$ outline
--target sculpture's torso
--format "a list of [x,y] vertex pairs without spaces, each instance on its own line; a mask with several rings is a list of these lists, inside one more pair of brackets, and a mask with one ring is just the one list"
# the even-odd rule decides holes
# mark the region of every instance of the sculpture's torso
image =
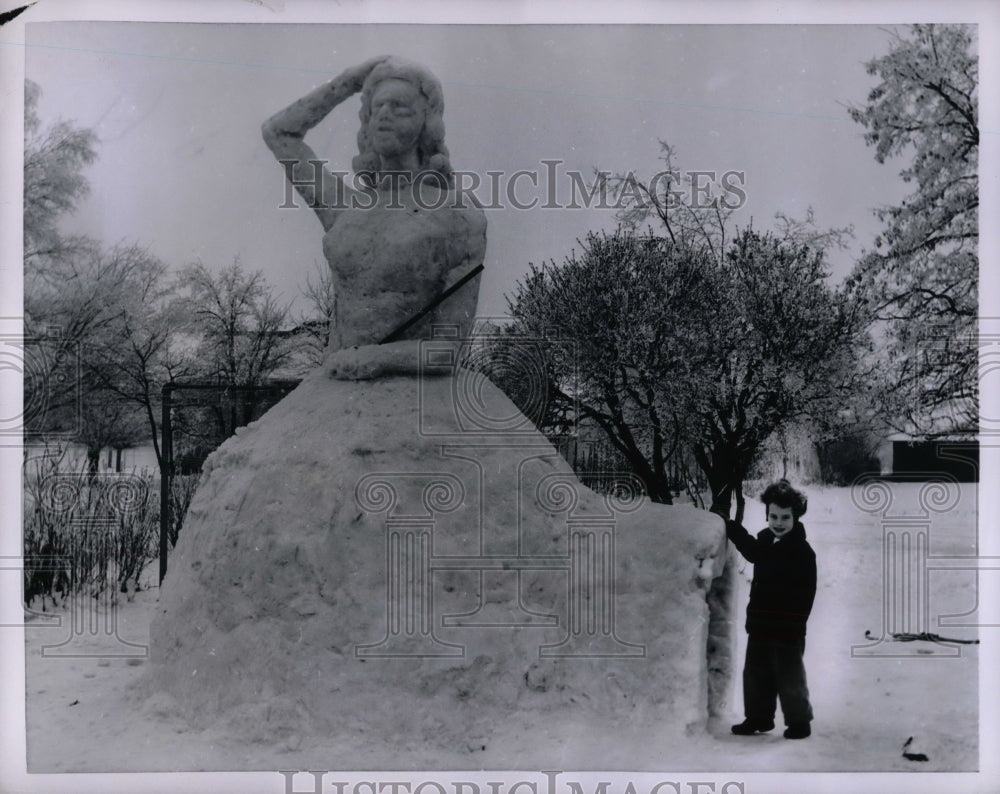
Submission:
[[[379,191],[377,204],[369,209],[355,208],[344,210],[324,236],[323,248],[334,279],[336,310],[330,344],[333,349],[377,342],[394,328],[420,311],[444,290],[448,272],[466,262],[470,268],[480,263],[484,243],[485,223],[482,210],[470,207],[456,208],[451,195],[441,208],[428,209],[434,202],[426,200],[423,207],[416,203],[409,188],[404,187],[394,196],[387,190]],[[408,330],[404,338],[418,338],[426,335],[430,318]],[[374,197],[370,194],[359,194],[358,199],[366,203]]]

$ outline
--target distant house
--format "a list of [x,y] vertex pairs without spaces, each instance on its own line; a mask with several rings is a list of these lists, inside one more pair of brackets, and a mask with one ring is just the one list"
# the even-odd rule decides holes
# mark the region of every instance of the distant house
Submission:
[[916,474],[928,474],[942,473],[952,476],[960,482],[979,482],[979,446],[977,430],[969,425],[975,423],[974,412],[970,415],[969,405],[955,405],[951,410],[939,409],[921,429],[911,426],[887,436],[879,453],[883,461],[883,473],[889,475],[904,475],[911,478]]
[[977,435],[970,433],[954,433],[938,435],[925,435],[902,433],[894,433],[887,438],[880,459],[888,458],[889,466],[883,473],[889,475],[904,475],[911,477],[916,474],[925,474],[930,477],[938,473],[950,475],[960,482],[978,482],[979,462],[979,445]]

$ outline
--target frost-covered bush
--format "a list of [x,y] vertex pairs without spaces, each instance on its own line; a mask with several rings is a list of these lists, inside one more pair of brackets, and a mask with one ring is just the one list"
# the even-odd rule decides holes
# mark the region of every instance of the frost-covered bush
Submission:
[[26,464],[24,475],[24,600],[28,607],[39,597],[44,611],[46,599],[84,593],[97,596],[109,589],[129,592],[139,588],[143,572],[158,552],[159,496],[152,476],[148,474],[95,473],[65,470],[60,457],[44,457]]

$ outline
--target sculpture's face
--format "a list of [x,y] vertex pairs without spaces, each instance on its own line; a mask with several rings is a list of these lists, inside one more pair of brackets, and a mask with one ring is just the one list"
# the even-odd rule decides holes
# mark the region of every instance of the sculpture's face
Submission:
[[391,78],[383,80],[376,86],[371,99],[371,112],[368,128],[370,142],[375,152],[382,156],[400,156],[415,149],[424,125],[426,114],[426,101],[414,85],[402,79]]

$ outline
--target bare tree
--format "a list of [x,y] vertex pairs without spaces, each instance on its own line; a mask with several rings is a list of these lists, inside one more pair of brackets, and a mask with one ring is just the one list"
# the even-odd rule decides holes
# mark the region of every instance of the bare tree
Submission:
[[241,398],[228,400],[227,407],[217,409],[215,437],[220,440],[229,436],[235,428],[249,422],[256,406],[255,399],[247,394],[247,387],[258,387],[288,361],[292,347],[281,330],[288,316],[288,309],[278,304],[261,272],[246,273],[238,258],[216,275],[199,262],[181,271],[179,282],[187,329],[195,338],[196,373],[199,378],[215,382]]
[[306,285],[301,292],[307,301],[308,310],[299,314],[297,328],[300,338],[296,342],[296,346],[310,368],[322,363],[329,341],[331,329],[336,317],[336,292],[332,272],[327,264],[316,262],[313,274],[307,275]]
[[121,263],[121,270],[126,276],[120,288],[110,295],[107,304],[109,322],[89,340],[85,358],[88,374],[111,398],[136,408],[145,422],[144,438],[151,438],[158,465],[163,466],[159,435],[160,392],[164,383],[194,373],[194,359],[180,344],[179,337],[183,330],[183,310],[176,293],[176,283],[170,279],[167,266],[145,249],[133,245],[116,247],[106,254],[111,259]]
[[657,175],[646,180],[636,178],[632,173],[615,176],[608,182],[617,193],[618,219],[626,228],[636,231],[656,219],[665,237],[674,245],[697,251],[716,262],[723,261],[728,240],[727,235],[729,221],[736,207],[720,197],[707,195],[695,182],[697,177],[678,168],[676,149],[661,138],[659,159],[664,165]]
[[[87,445],[89,459],[96,462],[103,446],[120,448],[151,438],[159,463],[161,455],[158,437],[159,390],[163,383],[192,369],[176,350],[181,317],[165,264],[139,245],[119,245],[109,249],[93,247],[70,258],[37,258],[25,277],[26,332],[45,339],[46,329],[57,328],[60,334],[54,342],[64,355],[51,355],[52,366],[38,382],[25,386],[29,389],[45,389],[49,429],[78,425],[78,440]],[[47,426],[39,425],[29,429],[44,431]],[[136,415],[143,421],[135,426]]]
[[882,368],[886,418],[900,429],[933,431],[944,412],[959,429],[974,430],[978,422],[977,320],[978,306],[978,70],[973,27],[962,25],[913,25],[906,36],[893,32],[889,52],[867,63],[868,73],[881,79],[862,107],[849,107],[851,118],[865,127],[865,141],[874,148],[877,162],[902,157],[907,164],[899,174],[916,189],[899,205],[875,210],[885,227],[873,250],[859,261],[849,282],[857,301],[866,303],[885,329],[887,360]]
[[573,340],[574,352],[555,373],[547,402],[595,422],[643,480],[652,500],[670,502],[669,460],[677,452],[690,453],[707,478],[715,507],[728,513],[735,494],[739,517],[743,508],[742,483],[763,443],[788,422],[838,412],[840,397],[856,388],[860,357],[869,349],[864,315],[828,285],[823,253],[746,229],[729,244],[722,259],[717,261],[704,244],[694,249],[670,239],[619,228],[615,234],[592,235],[561,266],[533,267],[508,302],[516,328],[533,339]]
[[240,386],[258,385],[281,365],[290,353],[278,332],[286,321],[288,310],[278,304],[261,272],[247,273],[237,258],[215,276],[200,262],[185,268],[180,275],[180,283],[190,327],[199,337],[198,364],[201,375],[227,385]]
[[45,258],[64,258],[75,254],[80,246],[87,246],[86,239],[63,236],[58,229],[60,219],[74,210],[80,200],[89,193],[89,184],[84,173],[84,168],[96,159],[97,135],[92,131],[62,120],[43,130],[37,111],[41,88],[29,79],[25,86],[24,216],[24,259],[27,268],[33,260]]

